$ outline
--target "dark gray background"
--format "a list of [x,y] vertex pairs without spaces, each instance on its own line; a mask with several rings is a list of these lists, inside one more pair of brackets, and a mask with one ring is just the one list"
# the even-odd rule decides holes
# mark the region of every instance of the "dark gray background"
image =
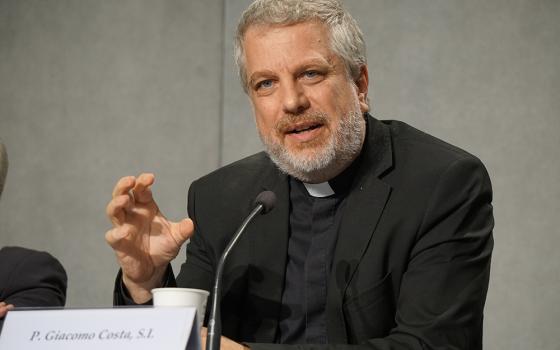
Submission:
[[[110,306],[116,261],[103,236],[109,225],[104,213],[113,185],[120,177],[150,170],[156,174],[155,194],[162,211],[174,220],[185,216],[187,184],[215,168],[261,149],[246,96],[241,92],[231,56],[231,44],[235,23],[247,0],[178,1],[122,0],[118,1],[0,0],[0,137],[8,147],[10,170],[0,208],[0,245],[20,245],[49,251],[60,259],[69,273],[68,306]],[[496,224],[492,275],[486,310],[485,343],[487,349],[555,349],[560,342],[557,326],[560,321],[560,270],[558,216],[560,212],[560,165],[558,160],[560,119],[560,0],[346,0],[346,5],[362,26],[368,46],[370,74],[370,93],[374,115],[384,119],[400,119],[474,153],[486,164],[493,181]]]

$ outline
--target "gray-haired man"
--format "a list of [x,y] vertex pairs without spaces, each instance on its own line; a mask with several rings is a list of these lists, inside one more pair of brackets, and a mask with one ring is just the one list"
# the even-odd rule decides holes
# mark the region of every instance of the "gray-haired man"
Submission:
[[[487,172],[476,157],[397,121],[380,121],[368,115],[368,72],[362,33],[350,15],[334,0],[299,1],[291,0],[257,0],[243,13],[236,38],[236,57],[242,82],[252,104],[258,131],[267,151],[233,163],[194,182],[189,191],[189,218],[177,223],[168,221],[160,212],[149,190],[155,179],[152,174],[123,178],[117,183],[106,211],[114,226],[105,236],[115,251],[122,271],[117,280],[114,300],[118,303],[149,303],[151,288],[164,285],[210,289],[217,260],[232,234],[250,208],[253,198],[264,189],[273,190],[279,199],[275,211],[254,221],[228,259],[221,303],[222,313],[223,347],[242,348],[241,341],[253,348],[269,348],[294,344],[308,348],[433,349],[481,349],[483,309],[488,283],[492,245],[492,194]],[[169,263],[189,237],[188,258],[175,281]]]

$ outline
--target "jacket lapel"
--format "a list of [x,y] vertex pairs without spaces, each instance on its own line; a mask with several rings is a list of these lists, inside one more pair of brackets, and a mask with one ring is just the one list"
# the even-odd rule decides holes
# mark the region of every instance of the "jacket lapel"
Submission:
[[390,134],[386,127],[380,122],[368,116],[368,133],[363,152],[363,158],[359,166],[356,177],[346,201],[334,254],[329,282],[327,301],[327,328],[329,336],[329,343],[347,343],[347,337],[342,304],[347,287],[359,264],[370,242],[391,191],[391,187],[379,179],[380,175],[392,166],[392,154]]
[[287,175],[281,174],[275,165],[271,164],[263,174],[263,184],[259,190],[270,190],[276,194],[276,205],[272,211],[255,219],[252,230],[254,237],[253,255],[249,272],[250,276],[249,280],[248,293],[253,300],[256,310],[249,310],[256,315],[253,333],[255,342],[273,342],[275,339],[279,316],[281,311],[281,303],[287,255],[289,220],[289,188]]

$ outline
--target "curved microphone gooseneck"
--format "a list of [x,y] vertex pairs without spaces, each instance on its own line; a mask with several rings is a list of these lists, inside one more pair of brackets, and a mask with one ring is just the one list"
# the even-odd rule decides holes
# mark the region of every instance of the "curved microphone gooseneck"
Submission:
[[257,214],[265,214],[269,212],[274,208],[276,200],[275,194],[271,191],[262,191],[256,198],[254,202],[255,207],[242,223],[235,233],[223,252],[217,266],[212,296],[213,294],[208,327],[208,332],[206,346],[206,350],[219,350],[221,337],[221,321],[219,304],[221,288],[221,280],[225,261],[228,255],[248,225]]

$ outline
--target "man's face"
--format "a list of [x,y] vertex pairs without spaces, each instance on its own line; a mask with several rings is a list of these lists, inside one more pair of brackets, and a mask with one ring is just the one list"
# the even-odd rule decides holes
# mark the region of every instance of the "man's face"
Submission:
[[356,82],[350,80],[343,61],[331,50],[328,30],[323,24],[316,22],[305,22],[287,26],[258,25],[250,27],[245,33],[244,47],[249,96],[251,100],[260,137],[273,161],[285,172],[307,182],[322,182],[330,179],[345,169],[360,152],[365,133],[365,123],[362,115],[369,109],[366,102],[367,88],[367,70],[365,66]]

